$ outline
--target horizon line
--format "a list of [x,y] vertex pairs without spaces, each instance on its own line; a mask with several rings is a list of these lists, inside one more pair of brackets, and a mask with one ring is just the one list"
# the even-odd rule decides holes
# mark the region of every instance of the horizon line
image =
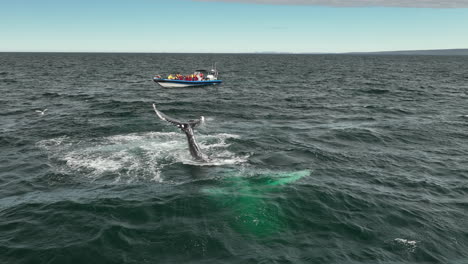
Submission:
[[288,54],[295,55],[293,54],[301,55],[314,54],[318,55],[347,54],[372,53],[378,53],[401,52],[421,52],[444,51],[457,51],[464,50],[468,51],[468,48],[449,48],[445,49],[422,49],[400,50],[389,50],[367,51],[357,51],[335,52],[303,52],[273,51],[266,51],[244,52],[192,52],[152,51],[0,51],[0,53],[87,53],[91,54],[95,53],[116,54],[114,53],[121,54],[273,54]]

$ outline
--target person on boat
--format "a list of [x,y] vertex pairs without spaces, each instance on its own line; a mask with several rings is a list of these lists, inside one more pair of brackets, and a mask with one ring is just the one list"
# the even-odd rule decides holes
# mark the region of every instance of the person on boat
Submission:
[[175,78],[171,73],[168,77],[169,80],[175,79]]

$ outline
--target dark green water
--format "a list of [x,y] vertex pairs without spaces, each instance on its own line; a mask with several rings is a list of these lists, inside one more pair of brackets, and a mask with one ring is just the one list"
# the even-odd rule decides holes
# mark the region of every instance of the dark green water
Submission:
[[[26,54],[1,53],[0,63],[0,263],[458,263],[468,263],[468,57],[394,56],[233,55],[147,54]],[[150,81],[156,73],[185,72],[208,66],[217,61],[224,84],[218,87],[174,89],[163,89]],[[165,114],[183,119],[207,117],[206,125],[197,130],[196,135],[204,152],[213,158],[209,164],[202,164],[191,160],[184,135],[175,128],[156,118],[151,106],[154,101]],[[47,108],[44,116],[34,111]]]

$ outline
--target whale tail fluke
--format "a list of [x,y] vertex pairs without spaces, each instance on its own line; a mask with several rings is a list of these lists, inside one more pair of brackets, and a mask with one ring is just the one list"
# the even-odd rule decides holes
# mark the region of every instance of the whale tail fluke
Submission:
[[153,104],[153,108],[156,114],[160,119],[168,122],[176,126],[182,130],[186,134],[188,142],[190,153],[194,159],[201,161],[208,161],[208,159],[202,152],[200,147],[195,139],[194,132],[194,128],[204,122],[204,117],[202,116],[198,119],[194,120],[190,120],[186,122],[182,122],[178,120],[168,116],[161,112],[156,108],[155,104]]
[[204,116],[202,116],[198,119],[192,120],[186,121],[188,122],[183,122],[171,117],[170,117],[163,113],[158,110],[157,109],[155,105],[156,104],[153,104],[153,108],[156,114],[160,119],[168,122],[178,127],[178,128],[185,129],[189,126],[192,128],[194,128],[204,123],[206,121],[205,120]]

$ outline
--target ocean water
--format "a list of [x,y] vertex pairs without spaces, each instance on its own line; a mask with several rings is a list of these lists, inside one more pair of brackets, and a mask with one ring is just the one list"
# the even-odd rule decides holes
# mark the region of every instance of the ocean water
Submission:
[[[458,263],[468,263],[468,57],[410,56],[165,54],[114,54],[0,53],[0,263]],[[175,72],[187,73],[201,67],[209,67],[216,61],[224,84],[216,87],[164,89],[150,81],[153,75]],[[185,136],[174,127],[158,119],[152,109],[152,103],[169,116],[184,120],[206,116],[207,123],[195,131],[203,152],[212,157],[209,163],[194,162],[189,155]],[[48,109],[42,114],[35,111]]]

